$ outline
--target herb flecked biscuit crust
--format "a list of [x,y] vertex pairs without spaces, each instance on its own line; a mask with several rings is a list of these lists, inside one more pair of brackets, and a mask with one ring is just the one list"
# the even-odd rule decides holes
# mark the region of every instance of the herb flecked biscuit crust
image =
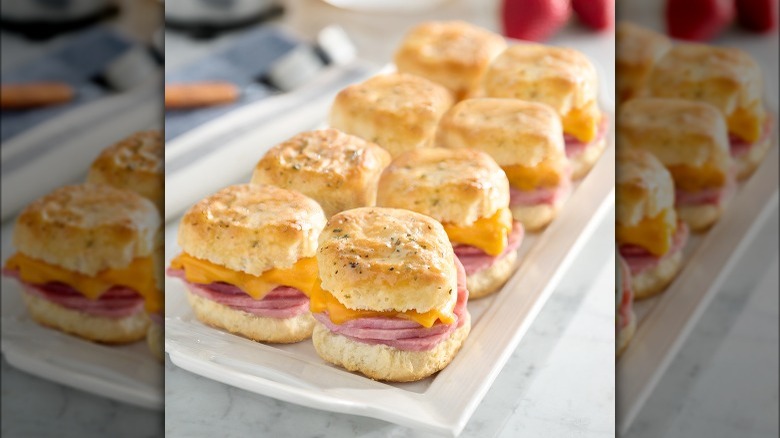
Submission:
[[326,221],[323,211],[317,202],[300,193],[269,185],[241,184],[227,187],[197,203],[186,212],[179,225],[178,242],[184,252],[194,257],[237,271],[258,275],[272,268],[290,268],[301,258],[314,256],[317,248],[317,239]]
[[87,182],[99,184],[106,184],[119,188],[133,191],[150,200],[154,203],[161,213],[164,208],[164,182],[163,165],[164,155],[162,134],[158,131],[144,131],[136,133],[109,147],[100,154],[91,165],[87,178]]
[[407,152],[398,156],[383,173],[379,183],[377,206],[407,209],[428,215],[445,224],[469,226],[479,219],[492,217],[499,209],[509,207],[509,183],[503,171],[490,156],[480,151],[465,149],[426,148]]
[[459,101],[481,94],[481,83],[485,72],[490,64],[507,46],[503,37],[487,30],[462,21],[439,21],[437,22],[425,22],[411,29],[406,35],[394,55],[394,61],[398,71],[418,75],[447,87]]
[[152,256],[160,244],[161,237],[158,231],[162,223],[157,208],[147,199],[133,192],[105,185],[84,183],[62,187],[28,205],[19,215],[14,228],[13,243],[19,252],[29,257],[72,271],[93,276],[106,269],[117,269],[127,267],[134,259]]
[[327,217],[348,209],[375,205],[376,201],[377,182],[384,168],[390,163],[391,157],[387,151],[375,144],[332,128],[301,133],[269,150],[255,167],[251,182],[255,184],[270,184],[287,189],[299,191],[317,201],[322,207]]
[[348,308],[381,311],[412,311],[425,312],[435,309],[452,309],[457,299],[457,274],[452,246],[442,224],[430,217],[407,210],[375,207],[368,207],[344,211],[332,217],[320,236],[317,258],[322,287]]
[[349,86],[337,94],[330,113],[330,126],[348,133],[378,144],[385,149],[394,157],[405,151],[430,146],[433,141],[437,125],[441,117],[453,104],[453,98],[450,92],[442,86],[424,78],[413,75],[400,73],[393,73],[373,77],[361,83]]
[[638,96],[643,88],[646,80],[654,64],[672,47],[672,43],[666,36],[648,29],[629,22],[620,22],[615,28],[616,58],[616,83],[619,101],[624,101]]

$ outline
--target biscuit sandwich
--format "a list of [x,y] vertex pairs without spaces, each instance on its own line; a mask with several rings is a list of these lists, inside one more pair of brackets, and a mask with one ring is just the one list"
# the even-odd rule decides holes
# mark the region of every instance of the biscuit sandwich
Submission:
[[726,120],[730,154],[735,163],[738,179],[747,178],[761,162],[771,144],[772,118],[768,116],[762,97],[764,91],[761,69],[751,56],[739,49],[698,44],[680,44],[670,49],[653,68],[648,78],[646,94],[652,97],[690,99],[707,103],[718,109]]
[[148,313],[158,312],[162,307],[159,279],[155,274],[153,256],[161,242],[159,213],[151,202],[135,193],[104,185],[81,184],[62,187],[28,205],[17,218],[13,233],[13,242],[17,252],[6,261],[3,273],[19,280],[24,289],[23,296],[29,314],[38,323],[88,340],[111,344],[120,344],[138,341],[145,337],[149,323]]
[[647,78],[654,64],[672,47],[672,43],[666,36],[630,22],[619,22],[615,28],[616,60],[616,88],[619,101],[625,101],[640,96]]
[[302,133],[270,149],[255,166],[251,182],[255,184],[271,184],[283,188],[297,191],[317,201],[323,209],[327,218],[339,212],[353,208],[375,205],[377,182],[382,171],[390,162],[391,158],[387,151],[375,144],[331,128]]
[[446,367],[457,353],[470,330],[470,315],[466,306],[468,298],[465,271],[455,255],[444,228],[433,218],[407,210],[372,207],[365,207],[342,212],[332,217],[320,236],[317,257],[320,279],[311,296],[311,311],[317,321],[312,338],[317,353],[326,361],[378,380],[403,382],[423,379]]
[[515,270],[517,259],[517,249],[521,244],[523,236],[523,225],[513,220],[509,205],[509,184],[504,173],[491,157],[484,152],[468,149],[427,148],[407,152],[398,156],[383,173],[379,182],[377,206],[407,209],[427,215],[442,223],[457,256],[465,269],[470,298],[475,299],[494,293],[503,285]]
[[620,356],[628,345],[635,331],[636,325],[636,317],[633,310],[633,295],[631,273],[627,263],[618,255],[617,257],[615,290],[616,298],[616,356]]
[[490,63],[507,47],[503,37],[480,27],[461,21],[429,21],[417,25],[406,34],[394,56],[394,62],[398,71],[417,75],[442,85],[451,91],[456,100],[460,100],[477,96],[481,93],[482,78]]
[[674,207],[675,201],[674,183],[671,175],[658,159],[645,150],[620,148],[617,157],[616,205],[616,240],[621,257],[628,265],[632,278],[634,296],[638,299],[646,298],[662,292],[678,273],[682,265],[683,251],[688,239],[688,228],[685,222],[679,220]]
[[393,73],[375,76],[361,83],[352,85],[339,92],[335,99],[330,112],[330,126],[379,145],[395,156],[405,151],[431,146],[440,117],[453,105],[453,97],[446,88],[425,78],[405,73]]
[[720,112],[713,106],[700,102],[676,99],[640,98],[623,103],[619,114],[618,135],[619,146],[640,148],[651,152],[671,173],[675,189],[675,205],[679,216],[694,231],[703,231],[716,222],[735,191],[734,171],[728,148],[728,137],[725,122]]
[[515,219],[521,222],[526,231],[536,231],[545,227],[557,214],[571,192],[571,166],[566,156],[560,118],[552,108],[544,104],[513,99],[482,98],[463,101],[455,105],[441,120],[436,139],[436,146],[455,149],[468,148],[482,151],[490,155],[504,171],[509,181],[510,200],[509,205]]
[[567,156],[573,165],[573,179],[579,179],[585,176],[595,163],[605,148],[608,119],[599,108],[597,99],[598,79],[596,69],[585,55],[573,49],[533,44],[518,44],[508,48],[492,63],[485,75],[484,84],[486,97],[511,98],[544,103],[552,107],[561,118]]
[[167,274],[184,280],[188,289],[187,297],[197,318],[206,324],[262,342],[279,343],[299,342],[311,336],[314,320],[309,312],[309,295],[317,276],[315,256],[319,234],[326,222],[322,209],[315,201],[299,193],[268,185],[241,184],[227,187],[195,204],[183,215],[178,232],[178,242],[183,252],[171,261]]

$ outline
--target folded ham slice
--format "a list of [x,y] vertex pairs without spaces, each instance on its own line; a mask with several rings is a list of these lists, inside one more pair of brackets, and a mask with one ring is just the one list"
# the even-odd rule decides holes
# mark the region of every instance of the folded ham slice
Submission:
[[736,169],[732,168],[731,173],[726,179],[726,183],[723,187],[705,189],[695,192],[690,192],[682,190],[678,188],[675,192],[675,206],[684,206],[711,205],[720,206],[725,200],[729,199],[737,187],[736,180],[734,174]]
[[20,280],[18,271],[3,269],[3,275],[18,279],[22,284],[25,291],[31,295],[44,299],[63,307],[96,316],[110,318],[126,318],[144,310],[144,299],[138,292],[130,288],[121,286],[112,287],[105,292],[96,300],[89,299],[72,287],[64,283],[54,282],[43,284],[32,284]]
[[687,225],[682,221],[678,221],[677,230],[674,236],[671,249],[663,256],[659,257],[652,254],[642,247],[635,245],[621,245],[619,249],[620,255],[624,258],[630,269],[631,275],[637,275],[649,269],[655,268],[663,259],[672,256],[683,248],[687,242],[689,231]]
[[766,117],[761,136],[758,141],[751,143],[747,142],[740,137],[732,133],[729,133],[730,149],[730,155],[734,158],[738,158],[747,154],[753,146],[766,140],[771,133],[772,123],[772,117]]
[[594,140],[588,143],[584,143],[571,134],[564,133],[565,150],[567,158],[571,159],[581,154],[589,147],[602,140],[606,134],[606,132],[608,125],[608,118],[606,115],[602,115],[597,132],[597,134]]
[[486,253],[481,249],[473,246],[456,244],[453,247],[455,254],[463,265],[466,275],[470,276],[475,274],[494,265],[499,260],[503,258],[510,253],[517,250],[522,242],[524,231],[522,225],[518,222],[514,220],[512,229],[508,236],[508,242],[504,251],[497,256],[492,256]]
[[552,205],[569,193],[571,189],[571,184],[569,180],[564,180],[558,187],[541,187],[531,191],[520,190],[510,186],[510,207],[543,205]]
[[456,322],[449,324],[443,324],[438,320],[432,327],[427,328],[413,321],[397,318],[374,317],[353,319],[342,324],[336,324],[332,322],[326,312],[312,314],[316,319],[331,331],[359,342],[373,345],[382,344],[401,350],[410,351],[427,351],[432,349],[441,342],[449,338],[455,330],[463,325],[470,317],[467,307],[468,293],[466,286],[466,272],[456,256],[455,261],[458,273],[458,295],[454,311]]
[[167,274],[181,279],[185,282],[189,290],[194,294],[226,306],[262,317],[273,318],[288,318],[297,316],[308,311],[309,307],[309,298],[299,290],[288,286],[279,286],[272,290],[261,300],[255,299],[236,286],[228,283],[216,282],[208,284],[199,284],[188,282],[183,269],[176,269],[168,268]]

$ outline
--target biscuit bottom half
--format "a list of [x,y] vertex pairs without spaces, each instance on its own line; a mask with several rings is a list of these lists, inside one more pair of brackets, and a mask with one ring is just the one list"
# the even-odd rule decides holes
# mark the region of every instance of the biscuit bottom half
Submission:
[[471,326],[469,313],[464,311],[465,321],[450,337],[436,345],[433,349],[426,351],[411,351],[401,350],[382,344],[369,344],[360,342],[332,332],[322,324],[316,323],[312,337],[313,343],[316,351],[324,360],[352,371],[359,372],[374,380],[401,382],[409,382],[423,379],[445,368],[457,354],[470,331]]
[[495,261],[494,265],[468,276],[467,277],[467,286],[469,293],[469,300],[478,299],[492,294],[498,291],[506,282],[515,270],[517,259],[517,251],[511,251],[503,257]]

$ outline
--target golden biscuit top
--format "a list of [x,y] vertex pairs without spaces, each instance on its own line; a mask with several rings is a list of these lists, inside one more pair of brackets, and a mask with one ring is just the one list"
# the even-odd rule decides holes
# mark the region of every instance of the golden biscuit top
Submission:
[[486,152],[501,166],[521,164],[532,168],[545,159],[555,162],[565,160],[565,147],[560,116],[548,105],[541,103],[524,101],[515,99],[480,98],[462,101],[449,110],[442,118],[437,135],[437,146],[451,148],[475,148]]
[[136,133],[105,149],[98,157],[91,167],[104,170],[117,169],[155,174],[162,174],[164,157],[162,136],[159,131],[151,130]]
[[457,297],[457,274],[452,246],[442,225],[433,218],[407,210],[373,207],[365,207],[342,212],[332,217],[320,236],[317,260],[323,288],[331,293],[348,308],[384,311],[392,310],[399,311],[415,310],[423,312],[452,305]]
[[364,140],[358,137],[346,134],[336,129],[326,129],[301,133],[269,150],[256,166],[256,172],[265,173],[264,179],[274,183],[278,180],[294,179],[299,181],[325,178],[328,188],[337,189],[349,181],[363,178],[364,174],[378,173],[391,162],[389,153],[376,144]]
[[672,45],[671,41],[665,36],[661,34],[629,22],[619,22],[615,29],[616,55],[616,61],[621,64],[630,65],[647,65],[651,64],[662,56]]
[[507,97],[546,103],[551,106],[561,115],[566,115],[573,109],[580,108],[597,99],[598,80],[595,68],[588,58],[582,53],[574,49],[536,44],[517,44],[506,49],[492,64],[485,76],[485,91],[489,97]]
[[428,215],[443,223],[467,226],[473,224],[477,219],[491,217],[498,209],[509,207],[509,185],[505,173],[488,154],[479,151],[468,149],[425,148],[407,152],[400,155],[385,169],[379,182],[377,204],[385,207],[404,208]]
[[13,236],[14,244],[20,252],[46,262],[89,275],[94,275],[105,269],[126,267],[135,258],[149,256],[157,245],[156,236],[161,221],[155,206],[148,200],[133,192],[104,185],[86,183],[62,187],[31,203],[18,216]]
[[499,50],[505,46],[505,42],[502,37],[494,33],[463,21],[435,21],[423,23],[415,27],[407,33],[395,55],[396,62],[401,58],[408,56],[414,57],[416,61],[425,64],[437,65],[444,63],[459,66],[466,66],[483,65],[493,59]]
[[675,97],[707,101],[716,106],[726,114],[730,114],[736,107],[746,107],[761,99],[763,85],[760,67],[751,56],[739,49],[698,44],[678,44],[669,50],[658,62],[651,71],[647,86],[649,95],[660,97]]
[[447,89],[433,82],[418,76],[402,73],[393,73],[375,76],[359,84],[351,85],[340,92],[336,98],[336,102],[349,102],[350,109],[356,113],[364,111],[386,113],[391,114],[398,119],[408,119],[412,122],[418,118],[431,119],[437,119],[439,115],[452,105],[452,96]]
[[626,146],[639,146],[649,150],[667,166],[681,164],[695,167],[699,167],[709,162],[722,167],[727,165],[729,154],[729,145],[726,124],[721,112],[707,103],[678,99],[642,98],[631,100],[623,104],[618,119],[619,144]]
[[618,206],[616,217],[618,223],[633,225],[646,218],[656,218],[663,210],[674,208],[675,192],[674,183],[671,175],[661,162],[649,152],[641,149],[625,148],[618,148],[616,179]]
[[197,203],[186,212],[180,222],[178,240],[183,250],[194,257],[204,259],[231,269],[257,275],[273,267],[283,268],[290,267],[301,258],[313,256],[316,249],[316,240],[325,223],[325,218],[321,208],[315,201],[297,192],[263,184],[241,184],[227,187]]

